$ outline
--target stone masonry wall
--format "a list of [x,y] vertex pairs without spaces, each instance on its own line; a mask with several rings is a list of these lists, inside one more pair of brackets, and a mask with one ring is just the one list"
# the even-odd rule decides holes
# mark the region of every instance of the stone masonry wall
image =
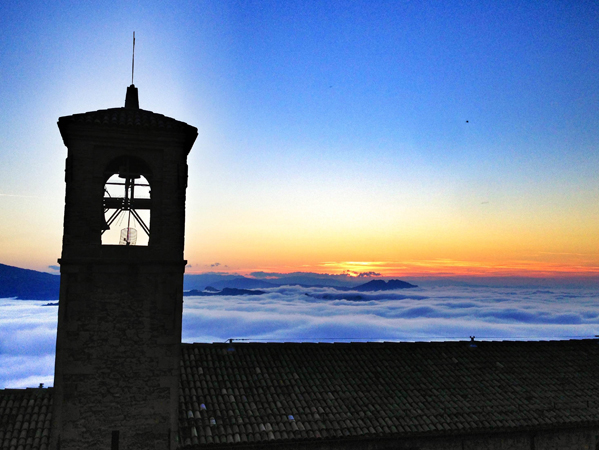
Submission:
[[[109,449],[117,439],[119,450],[172,448],[176,436],[181,327],[182,287],[183,266],[169,272],[164,266],[107,264],[91,266],[63,266],[62,281],[65,292],[61,295],[59,336],[57,349],[56,394],[55,404],[59,415],[60,450],[79,449]],[[136,249],[123,247],[124,251]]]

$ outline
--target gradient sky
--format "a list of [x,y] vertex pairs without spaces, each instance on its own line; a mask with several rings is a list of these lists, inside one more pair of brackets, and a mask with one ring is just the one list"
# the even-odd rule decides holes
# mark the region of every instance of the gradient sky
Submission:
[[63,173],[66,151],[56,125],[57,117],[123,105],[126,86],[131,83],[131,34],[136,31],[135,85],[139,88],[140,107],[196,125],[200,133],[189,158],[190,174],[187,205],[186,257],[192,274],[216,269],[246,273],[256,270],[279,272],[302,270],[315,272],[376,271],[386,275],[450,274],[519,275],[599,275],[599,4],[589,1],[420,2],[416,1],[289,1],[91,2],[1,1],[0,5],[0,263],[47,271],[60,255],[64,193]]

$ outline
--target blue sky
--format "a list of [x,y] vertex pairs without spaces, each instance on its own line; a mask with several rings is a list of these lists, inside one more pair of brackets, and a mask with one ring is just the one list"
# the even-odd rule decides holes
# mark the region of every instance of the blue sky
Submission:
[[131,34],[136,31],[135,85],[139,87],[141,107],[190,123],[200,130],[190,157],[186,253],[191,272],[204,272],[217,262],[229,271],[344,271],[352,261],[390,274],[451,272],[458,274],[595,274],[599,272],[599,182],[597,177],[599,133],[599,7],[596,2],[496,2],[354,1],[40,2],[2,2],[0,14],[0,262],[44,271],[59,258],[62,229],[64,148],[55,123],[60,116],[123,105],[125,89],[131,81]]

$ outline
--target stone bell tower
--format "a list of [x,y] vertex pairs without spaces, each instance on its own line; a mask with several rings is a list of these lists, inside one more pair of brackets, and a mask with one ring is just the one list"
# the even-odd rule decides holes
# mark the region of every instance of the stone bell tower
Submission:
[[171,449],[176,448],[179,374],[183,291],[185,204],[187,181],[187,156],[197,136],[197,129],[185,123],[139,108],[137,88],[132,84],[127,90],[125,107],[60,117],[58,126],[68,151],[65,174],[66,188],[59,309],[51,450],[92,449],[130,450],[137,449]]

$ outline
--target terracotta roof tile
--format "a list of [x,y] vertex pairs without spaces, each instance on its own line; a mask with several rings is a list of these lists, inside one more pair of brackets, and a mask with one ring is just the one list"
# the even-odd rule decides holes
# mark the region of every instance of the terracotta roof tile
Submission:
[[154,112],[140,109],[133,109],[121,107],[101,110],[65,116],[59,118],[59,124],[76,123],[104,126],[119,127],[137,127],[146,129],[179,130],[195,130],[195,128],[185,123]]
[[[595,341],[558,341],[552,342],[477,342],[475,349],[465,342],[416,343],[321,344],[303,343],[234,344],[234,351],[230,351],[230,344],[184,344],[182,365],[186,376],[181,378],[182,389],[204,384],[212,386],[209,394],[201,398],[205,406],[225,428],[212,428],[213,442],[226,442],[231,434],[224,431],[228,425],[236,424],[241,441],[271,440],[279,441],[379,436],[414,436],[423,434],[442,435],[475,431],[507,431],[533,427],[550,428],[574,423],[599,424],[599,405],[591,400],[599,395],[599,375],[592,370],[599,362],[599,343]],[[209,438],[201,424],[207,419],[181,419],[180,443],[193,436],[189,424],[195,421],[200,443]],[[260,433],[242,426],[258,422]],[[237,412],[233,415],[225,412],[231,408]]]
[[[599,342],[592,340],[579,341],[531,342],[478,342],[475,349],[464,342],[337,344],[260,344],[246,343],[234,344],[235,351],[229,351],[230,344],[182,344],[179,441],[183,447],[194,448],[250,442],[279,442],[305,440],[420,436],[424,434],[436,436],[458,433],[515,431],[525,429],[549,429],[571,426],[599,426],[599,375],[595,369],[599,363]],[[0,449],[47,449],[50,433],[52,389],[0,390]]]
[[48,450],[50,430],[52,394],[52,389],[6,389],[0,391],[0,449],[15,450],[20,448],[26,450]]

